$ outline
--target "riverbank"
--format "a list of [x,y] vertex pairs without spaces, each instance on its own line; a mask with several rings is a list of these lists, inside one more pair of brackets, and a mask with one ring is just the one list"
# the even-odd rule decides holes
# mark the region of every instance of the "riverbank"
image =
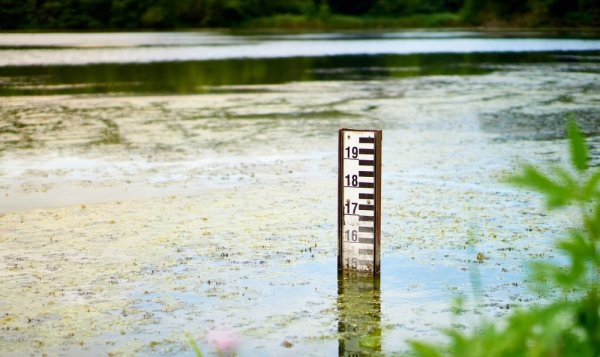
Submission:
[[0,33],[12,34],[27,33],[107,33],[171,32],[226,33],[241,35],[253,35],[263,33],[283,33],[288,34],[299,33],[362,32],[374,33],[378,31],[398,31],[445,32],[468,31],[487,33],[491,35],[513,33],[526,36],[532,33],[546,33],[550,36],[557,36],[569,35],[577,37],[600,37],[600,27],[585,25],[566,26],[552,25],[528,26],[520,24],[505,22],[491,22],[479,25],[473,25],[462,21],[458,15],[447,13],[430,15],[417,15],[403,18],[371,17],[356,17],[340,15],[330,15],[326,19],[315,17],[296,15],[278,15],[270,17],[263,17],[246,21],[238,25],[230,27],[198,27],[194,26],[154,28],[149,27],[131,28],[88,28],[84,29],[40,28],[0,29]]

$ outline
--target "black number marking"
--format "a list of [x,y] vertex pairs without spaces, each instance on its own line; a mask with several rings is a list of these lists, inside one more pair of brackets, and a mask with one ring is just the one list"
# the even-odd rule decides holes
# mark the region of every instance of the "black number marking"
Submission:
[[346,235],[346,240],[348,241],[357,242],[358,240],[358,232],[355,230],[349,231],[351,230],[347,230],[345,231]]
[[357,158],[359,153],[359,149],[356,147],[349,147],[351,146],[345,148],[345,149],[347,153],[347,158],[351,158],[355,159]]
[[347,181],[347,185],[345,186],[350,186],[354,187],[358,186],[358,176],[356,175],[346,175],[345,177]]
[[[358,203],[347,202],[346,204],[345,202],[346,212],[348,214],[355,214],[357,209]],[[351,213],[351,206],[353,206],[352,211]]]
[[358,259],[354,258],[353,257],[350,261],[350,258],[346,258],[345,260],[346,264],[346,269],[351,269],[349,268],[356,269],[358,264]]

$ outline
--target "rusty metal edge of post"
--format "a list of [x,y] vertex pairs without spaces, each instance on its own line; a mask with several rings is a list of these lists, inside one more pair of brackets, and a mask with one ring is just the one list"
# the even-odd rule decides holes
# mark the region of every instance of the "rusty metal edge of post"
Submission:
[[382,157],[382,130],[375,130],[376,145],[375,158],[375,180],[376,186],[375,190],[376,198],[375,227],[374,268],[373,275],[379,278],[381,269],[380,258],[381,234],[381,179]]
[[338,225],[337,229],[338,233],[337,235],[338,249],[338,275],[343,272],[343,256],[342,238],[343,216],[342,212],[343,198],[343,156],[342,152],[343,132],[348,129],[341,128],[343,129],[339,129],[338,136],[338,209]]

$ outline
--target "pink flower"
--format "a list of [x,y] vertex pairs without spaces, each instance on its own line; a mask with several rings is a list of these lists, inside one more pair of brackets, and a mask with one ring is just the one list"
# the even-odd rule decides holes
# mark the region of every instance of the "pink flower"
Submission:
[[217,349],[218,352],[221,353],[233,352],[237,347],[238,342],[237,338],[233,332],[220,330],[216,330],[209,333],[208,338],[209,342],[213,343]]

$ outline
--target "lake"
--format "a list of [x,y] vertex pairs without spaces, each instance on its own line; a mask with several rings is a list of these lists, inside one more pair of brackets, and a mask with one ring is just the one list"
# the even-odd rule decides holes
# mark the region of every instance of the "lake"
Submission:
[[[442,341],[438,327],[474,328],[481,319],[499,319],[517,308],[546,301],[526,288],[526,262],[538,259],[559,260],[552,242],[566,232],[576,216],[571,212],[546,213],[538,195],[508,186],[503,181],[524,162],[542,165],[569,161],[564,137],[566,116],[574,116],[588,137],[593,166],[600,164],[600,40],[597,33],[537,32],[405,31],[401,32],[282,33],[179,32],[133,33],[5,33],[0,36],[0,241],[0,351],[5,355],[193,355],[186,332],[192,336],[204,352],[215,353],[214,336],[234,335],[238,356],[289,355],[332,356],[389,355],[406,350],[406,340]],[[337,275],[337,132],[344,127],[383,130],[381,279]],[[454,316],[451,304],[460,295],[468,301],[465,314]]]

